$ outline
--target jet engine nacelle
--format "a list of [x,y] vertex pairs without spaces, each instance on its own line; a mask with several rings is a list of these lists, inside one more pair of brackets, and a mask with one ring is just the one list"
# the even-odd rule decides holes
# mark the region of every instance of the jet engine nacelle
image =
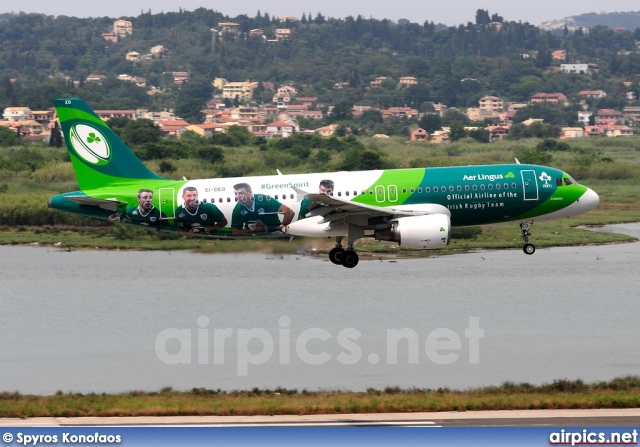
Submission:
[[321,237],[348,236],[348,226],[344,225],[337,225],[331,226],[330,222],[323,222],[323,216],[311,216],[313,217],[306,218],[293,222],[285,227],[283,231],[284,233],[294,236]]
[[399,218],[392,222],[390,227],[380,230],[375,230],[375,239],[379,240],[396,242],[403,247],[418,249],[437,249],[445,247],[449,243],[450,237],[450,217],[444,214],[434,214]]

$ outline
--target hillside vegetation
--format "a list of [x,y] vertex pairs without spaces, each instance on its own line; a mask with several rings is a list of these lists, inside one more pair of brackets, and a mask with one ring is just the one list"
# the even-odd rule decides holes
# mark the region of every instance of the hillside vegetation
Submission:
[[[295,85],[300,96],[317,97],[319,104],[334,105],[343,102],[381,107],[408,106],[424,110],[426,103],[443,103],[450,107],[476,107],[480,97],[491,93],[511,102],[525,102],[535,92],[561,92],[571,99],[582,89],[603,89],[609,95],[596,105],[610,107],[625,105],[627,90],[638,92],[637,75],[640,71],[640,57],[634,42],[640,40],[640,29],[620,31],[598,25],[585,32],[581,29],[564,35],[544,31],[528,23],[513,22],[484,10],[477,10],[475,23],[446,27],[429,22],[419,24],[404,20],[400,24],[387,20],[366,19],[362,16],[337,19],[311,14],[283,22],[267,15],[228,17],[210,9],[200,8],[194,11],[148,14],[125,18],[133,23],[133,33],[114,43],[105,40],[101,34],[111,31],[114,19],[106,17],[90,19],[22,13],[0,22],[0,106],[25,105],[34,110],[50,108],[54,97],[80,96],[97,109],[127,109],[146,107],[157,110],[188,105],[193,100],[205,101],[211,97],[211,81],[218,76],[234,82],[247,80]],[[402,76],[415,76],[419,84],[399,90],[393,82],[369,89],[370,81],[382,75],[397,81]],[[553,68],[564,62],[590,64],[592,71],[584,75],[556,73]],[[146,55],[157,44],[167,49],[161,57],[138,62],[127,61],[124,56],[132,50]],[[220,22],[239,23],[241,35],[236,38],[212,33]],[[146,78],[147,87],[116,80],[117,75],[124,74]],[[173,83],[173,71],[187,71],[192,79],[182,87]],[[272,41],[278,28],[291,28],[291,38],[281,41]],[[260,87],[256,93],[256,102],[270,102],[273,93]],[[108,76],[101,85],[84,83],[90,73]],[[552,60],[551,51],[564,49],[567,55],[564,61]],[[261,29],[267,38],[249,38],[249,30]],[[145,91],[152,85],[164,92],[149,97]],[[627,89],[621,85],[622,80],[635,83]]]

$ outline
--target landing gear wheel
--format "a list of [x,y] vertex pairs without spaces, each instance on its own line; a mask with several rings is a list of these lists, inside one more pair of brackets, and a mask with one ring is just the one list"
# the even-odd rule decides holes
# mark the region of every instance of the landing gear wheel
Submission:
[[521,235],[524,242],[523,248],[523,252],[528,255],[531,255],[535,253],[535,246],[529,243],[529,237],[531,234],[529,230],[533,224],[527,223],[520,223]]
[[333,263],[337,265],[342,265],[345,253],[345,250],[341,247],[334,247],[329,253],[329,260]]
[[356,252],[351,250],[349,250],[344,252],[342,259],[342,265],[347,268],[351,268],[355,267],[358,263],[359,262],[359,258]]

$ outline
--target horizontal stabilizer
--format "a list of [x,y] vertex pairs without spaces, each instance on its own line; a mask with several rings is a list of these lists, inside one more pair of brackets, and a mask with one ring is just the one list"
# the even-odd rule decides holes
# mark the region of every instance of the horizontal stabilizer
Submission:
[[113,211],[117,211],[118,207],[122,205],[127,205],[127,202],[122,202],[115,199],[98,199],[86,196],[65,196],[65,198],[76,203],[83,205],[96,206],[108,210]]

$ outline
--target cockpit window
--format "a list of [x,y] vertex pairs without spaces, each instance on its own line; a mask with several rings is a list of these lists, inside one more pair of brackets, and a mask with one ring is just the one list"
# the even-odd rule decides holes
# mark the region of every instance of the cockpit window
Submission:
[[557,178],[556,181],[556,186],[562,186],[563,184],[563,179],[561,178]]
[[573,181],[569,178],[564,178],[564,183],[565,185],[569,185],[573,184]]

